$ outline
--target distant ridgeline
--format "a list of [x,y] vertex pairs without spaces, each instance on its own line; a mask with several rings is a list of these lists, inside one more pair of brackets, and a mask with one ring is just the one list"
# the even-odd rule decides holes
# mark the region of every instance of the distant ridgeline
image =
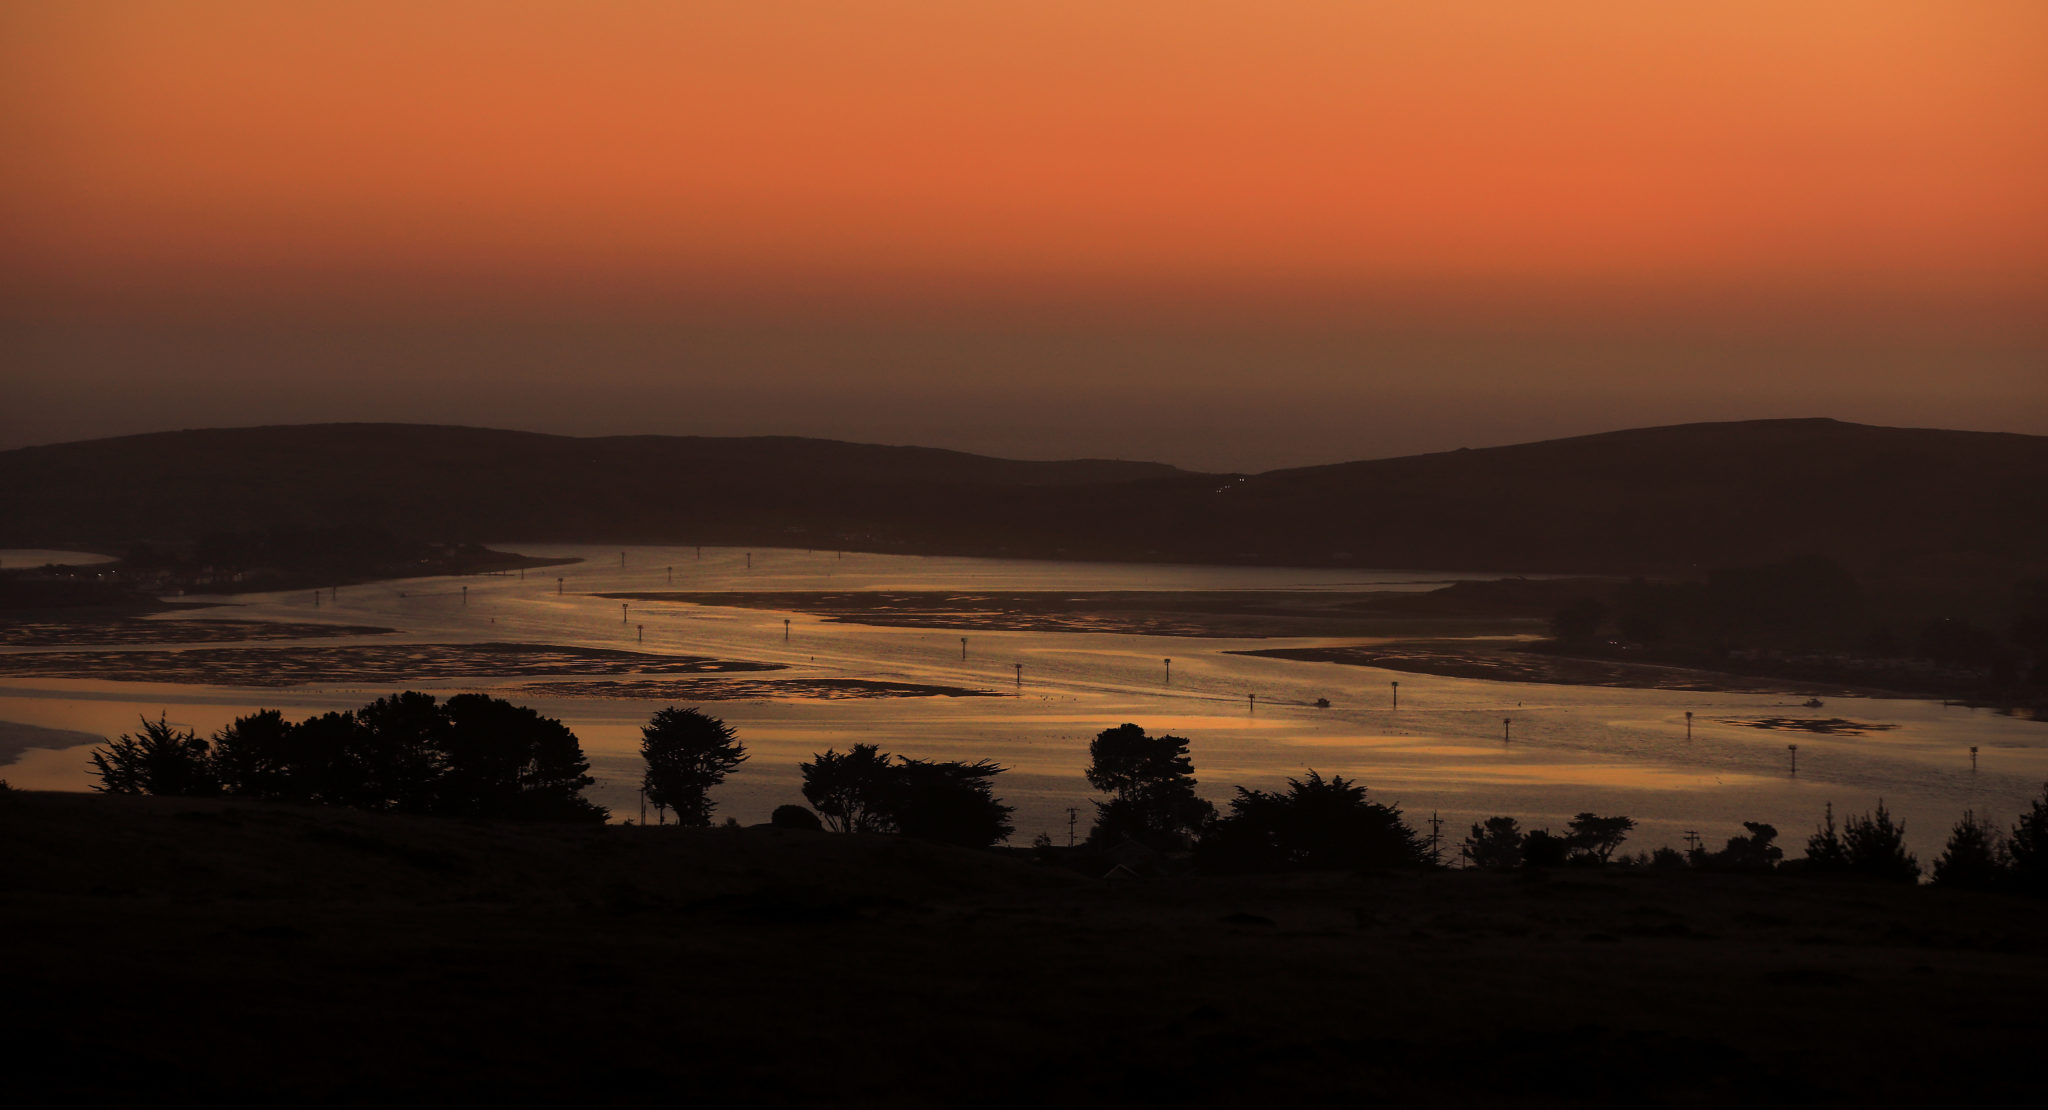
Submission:
[[1872,427],[1823,419],[1685,425],[1240,476],[1199,475],[1158,464],[1093,460],[1031,463],[936,450],[789,438],[567,437],[466,428],[404,425],[323,425],[172,432],[0,452],[0,545],[82,544],[118,550],[138,541],[191,544],[210,534],[263,533],[282,528],[380,530],[396,537],[453,544],[507,539],[773,545],[1023,557],[1430,569],[1647,574],[1694,572],[1811,554],[1831,557],[1867,582],[2010,583],[2048,570],[2048,437]]

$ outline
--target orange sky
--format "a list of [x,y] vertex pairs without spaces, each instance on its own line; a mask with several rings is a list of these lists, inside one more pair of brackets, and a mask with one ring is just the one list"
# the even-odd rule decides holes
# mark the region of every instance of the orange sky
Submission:
[[1253,317],[1278,311],[1335,319],[1402,306],[1486,317],[1565,306],[1590,321],[1777,310],[2029,329],[2048,311],[2048,8],[2039,0],[1723,0],[1717,3],[1298,0],[581,0],[71,0],[0,8],[0,288],[14,317],[74,319],[137,313],[431,315],[825,311],[840,306],[998,313],[1049,302],[1109,315],[1160,303]]
[[70,0],[7,8],[4,206],[12,274],[87,292],[220,284],[458,278],[530,291],[740,282],[773,290],[964,281],[977,290],[1371,290],[1404,283],[1717,289],[1744,285],[1997,295],[2040,294],[2048,247],[2048,4],[2015,2],[1617,3],[1100,2],[345,2]]

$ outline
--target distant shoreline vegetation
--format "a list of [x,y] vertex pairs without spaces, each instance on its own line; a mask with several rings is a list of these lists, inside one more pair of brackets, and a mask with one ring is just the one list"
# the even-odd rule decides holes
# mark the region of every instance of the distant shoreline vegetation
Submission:
[[404,537],[389,531],[341,526],[275,526],[261,529],[214,532],[190,541],[138,541],[119,547],[115,562],[85,565],[49,564],[36,567],[0,568],[0,611],[59,613],[88,611],[97,616],[136,615],[182,607],[157,598],[316,589],[414,577],[508,573],[524,569],[578,563],[580,558],[533,558],[465,542],[441,542]]
[[[238,719],[208,740],[158,721],[92,752],[90,760],[104,793],[235,797],[439,816],[604,823],[609,812],[581,796],[594,781],[575,735],[558,721],[481,694],[457,695],[442,703],[423,693],[405,691],[352,711],[288,722],[274,709]],[[1125,724],[1100,732],[1089,746],[1088,783],[1104,793],[1085,844],[1060,848],[1042,833],[1029,850],[1040,863],[1103,878],[1182,874],[1266,874],[1302,871],[1445,871],[1449,846],[1436,826],[1424,837],[1393,806],[1373,801],[1362,783],[1310,769],[1277,792],[1238,787],[1224,812],[1197,796],[1189,740]],[[1718,851],[1695,839],[1683,853],[1667,846],[1629,856],[1619,850],[1636,823],[1628,816],[1581,812],[1560,835],[1499,815],[1475,822],[1455,851],[1459,866],[1490,870],[1604,868],[1763,873],[1915,883],[1924,871],[1880,798],[1874,810],[1837,825],[1831,802],[1800,859],[1786,860],[1775,826],[1750,821]],[[899,835],[969,848],[990,848],[1010,838],[1012,809],[993,793],[1004,768],[991,761],[937,762],[891,755],[857,743],[845,754],[829,749],[800,764],[806,803],[779,805],[770,824],[786,829]],[[665,823],[673,810],[679,827],[709,827],[714,806],[709,793],[749,756],[735,729],[696,708],[656,712],[643,730],[643,797]],[[2010,829],[1965,812],[1930,869],[1934,885],[2048,895],[2048,785]]]

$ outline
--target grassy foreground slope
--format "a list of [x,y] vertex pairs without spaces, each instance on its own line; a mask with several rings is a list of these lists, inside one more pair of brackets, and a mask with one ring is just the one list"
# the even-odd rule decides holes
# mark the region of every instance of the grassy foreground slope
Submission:
[[2048,1021],[2048,916],[2039,902],[1944,892],[1699,875],[1561,873],[1534,881],[1473,873],[1098,882],[1007,857],[876,838],[754,830],[523,827],[226,802],[0,793],[0,921],[9,957],[0,966],[0,1036],[11,1052],[10,1094],[65,1100],[185,1102],[220,1097],[277,1104],[493,1099],[520,1104],[635,1096],[705,1105],[1077,1106],[1391,1101],[1395,1105],[1937,1104],[2025,1094]]

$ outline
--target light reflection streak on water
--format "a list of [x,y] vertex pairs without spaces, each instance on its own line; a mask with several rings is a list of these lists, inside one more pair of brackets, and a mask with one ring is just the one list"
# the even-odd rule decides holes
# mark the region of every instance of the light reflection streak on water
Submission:
[[[237,604],[169,619],[248,618],[399,627],[398,636],[320,640],[312,644],[514,641],[783,662],[792,669],[763,677],[861,678],[967,686],[1004,693],[1005,698],[715,702],[708,709],[738,725],[754,756],[719,792],[720,812],[751,822],[799,796],[796,763],[825,748],[870,741],[896,753],[935,758],[993,758],[1012,768],[1001,793],[1017,807],[1018,840],[1065,829],[1065,810],[1093,797],[1081,775],[1092,734],[1124,721],[1190,737],[1205,794],[1222,804],[1233,784],[1269,789],[1309,767],[1357,778],[1416,817],[1437,809],[1459,826],[1497,812],[1556,828],[1578,810],[1632,814],[1644,823],[1630,850],[1674,842],[1695,826],[1716,846],[1747,818],[1774,822],[1793,855],[1829,799],[1845,814],[1887,799],[1927,861],[1964,807],[2004,823],[2048,780],[2048,726],[1909,700],[1834,699],[1812,712],[1785,696],[1651,691],[1491,682],[1223,654],[1230,649],[1330,644],[1313,637],[1263,640],[869,627],[797,613],[633,601],[622,622],[618,601],[588,595],[623,591],[836,590],[1426,589],[1458,576],[1321,570],[1032,563],[755,549],[751,571],[743,549],[625,548],[563,545],[500,545],[534,555],[584,557],[584,563],[511,575],[423,579],[345,587],[315,608],[310,591],[236,598]],[[353,683],[261,690],[35,679],[0,682],[0,719],[111,735],[160,710],[206,732],[262,705],[300,714],[355,706],[390,690]],[[598,797],[622,818],[635,811],[638,727],[660,702],[543,697],[518,688],[528,679],[428,684],[429,690],[490,689],[563,719],[578,731],[601,779]],[[16,785],[79,789],[90,781],[80,752],[32,752],[3,771]],[[1860,738],[1753,729],[1721,718],[1832,716],[1900,726]],[[1786,772],[1788,743],[1800,745],[1799,775]],[[1967,748],[1979,745],[1982,770],[1969,772]],[[1400,710],[1390,708],[1389,682],[1401,682]],[[1511,742],[1500,741],[1502,717],[1514,719]],[[1685,710],[1695,712],[1692,741],[1685,740]]]

